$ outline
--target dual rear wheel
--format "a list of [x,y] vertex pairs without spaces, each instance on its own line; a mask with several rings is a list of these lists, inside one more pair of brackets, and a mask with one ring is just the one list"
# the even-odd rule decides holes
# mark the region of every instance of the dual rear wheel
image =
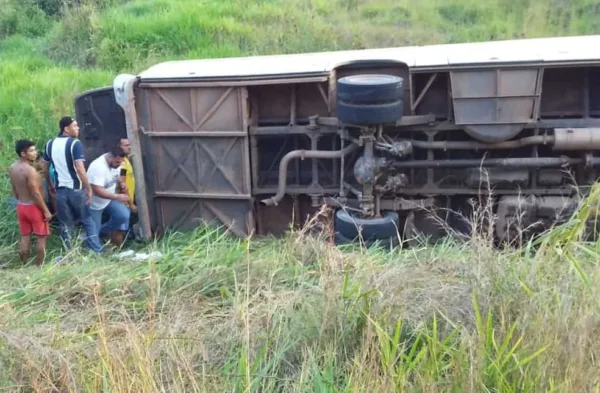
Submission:
[[369,126],[383,124],[392,124],[396,122],[403,116],[404,96],[403,78],[397,76],[374,74],[364,74],[347,76],[339,79],[337,83],[337,98],[336,115],[342,123],[350,125]]
[[[403,116],[404,96],[403,78],[391,75],[371,74],[360,74],[340,78],[337,82],[337,98],[336,115],[341,122],[348,126],[369,127],[386,124],[394,124]],[[369,218],[362,217],[360,213],[355,214],[340,208],[335,215],[335,244],[361,243],[368,247],[379,245],[386,248],[394,247],[400,243],[399,217],[398,213],[391,211],[381,212],[380,216]]]

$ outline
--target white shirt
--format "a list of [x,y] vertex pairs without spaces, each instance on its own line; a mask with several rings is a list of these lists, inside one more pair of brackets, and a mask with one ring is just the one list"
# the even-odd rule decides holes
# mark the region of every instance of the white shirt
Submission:
[[[115,168],[110,167],[106,159],[106,155],[102,155],[91,163],[87,171],[87,174],[90,185],[100,186],[110,193],[115,193],[121,167]],[[93,194],[90,208],[93,210],[103,210],[111,201],[111,200],[99,197]]]

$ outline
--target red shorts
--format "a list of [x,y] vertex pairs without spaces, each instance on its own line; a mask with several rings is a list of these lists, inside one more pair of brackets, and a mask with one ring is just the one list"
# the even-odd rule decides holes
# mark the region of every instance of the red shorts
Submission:
[[26,236],[32,234],[32,233],[37,236],[50,236],[49,222],[45,221],[43,213],[39,206],[32,204],[28,205],[24,204],[17,204],[17,216],[19,224],[21,236]]

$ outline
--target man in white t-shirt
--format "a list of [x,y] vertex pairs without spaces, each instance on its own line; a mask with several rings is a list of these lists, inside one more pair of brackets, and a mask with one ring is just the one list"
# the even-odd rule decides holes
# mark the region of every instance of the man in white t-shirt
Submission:
[[[96,236],[103,237],[110,236],[112,242],[117,246],[121,245],[130,220],[130,210],[127,204],[129,197],[127,194],[120,194],[116,192],[118,183],[121,181],[120,172],[126,154],[119,146],[111,151],[102,155],[92,162],[87,171],[87,176],[92,189],[93,194],[90,208],[92,217],[95,223],[96,231]],[[104,213],[107,213],[108,219],[103,225],[102,220]]]

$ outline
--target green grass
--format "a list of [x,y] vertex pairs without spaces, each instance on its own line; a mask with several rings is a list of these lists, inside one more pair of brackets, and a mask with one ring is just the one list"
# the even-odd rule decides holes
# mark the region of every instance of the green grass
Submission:
[[[482,237],[460,245],[449,242],[405,251],[339,250],[324,241],[300,232],[279,240],[264,239],[247,242],[222,236],[218,231],[200,227],[194,234],[172,235],[155,246],[165,254],[162,260],[139,263],[101,260],[35,269],[5,270],[0,298],[0,385],[15,391],[157,391],[194,392],[215,391],[357,392],[368,391],[463,392],[548,392],[599,391],[596,358],[600,352],[597,338],[600,310],[598,298],[598,247],[567,240],[576,232],[561,227],[543,238],[537,250],[497,251]],[[567,253],[577,260],[578,268],[563,256]]]
[[[300,231],[281,239],[236,240],[204,227],[191,234],[173,234],[148,247],[165,253],[159,261],[142,262],[84,257],[75,251],[64,266],[20,267],[16,257],[16,220],[5,199],[10,191],[5,170],[14,158],[13,141],[28,136],[39,146],[57,132],[57,119],[73,112],[73,97],[87,89],[109,85],[118,72],[139,72],[151,64],[168,59],[218,57],[598,33],[600,29],[599,0],[547,1],[405,0],[201,0],[83,0],[64,10],[59,0],[0,0],[0,191],[0,265],[4,267],[0,279],[0,390],[14,392],[228,391],[329,392],[399,391],[422,392],[598,392],[600,385],[597,360],[600,354],[598,289],[600,245],[585,243],[580,238],[589,208],[585,203],[570,223],[552,231],[536,243],[511,252],[495,249],[477,233],[468,242],[392,251],[342,250]],[[49,259],[60,253],[54,239]]]

